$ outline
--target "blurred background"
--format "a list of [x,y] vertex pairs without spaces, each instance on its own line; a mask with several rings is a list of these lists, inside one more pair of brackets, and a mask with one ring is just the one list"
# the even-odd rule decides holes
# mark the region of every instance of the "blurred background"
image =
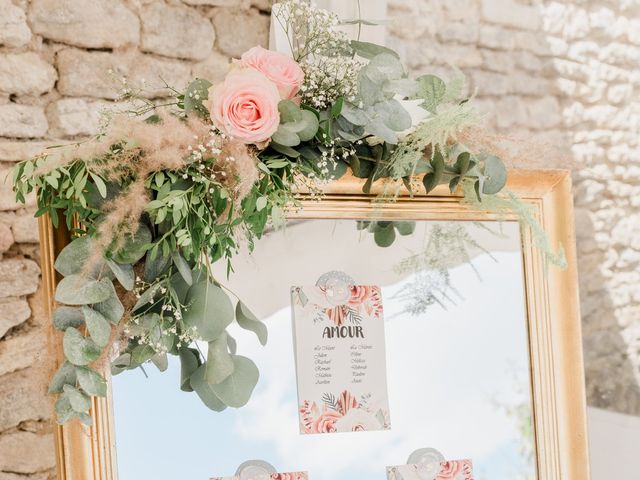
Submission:
[[[640,0],[578,0],[566,1],[504,0],[362,0],[363,18],[389,20],[387,27],[369,33],[398,51],[412,74],[431,73],[449,76],[453,65],[469,76],[469,93],[477,92],[476,102],[485,114],[486,127],[508,139],[514,148],[513,166],[536,168],[573,168],[576,226],[586,374],[594,479],[635,478],[639,468],[636,448],[640,441],[640,63]],[[33,197],[26,208],[14,202],[9,181],[3,180],[15,162],[40,152],[46,146],[85,138],[99,129],[103,110],[126,109],[118,100],[123,88],[143,88],[148,98],[163,101],[165,83],[180,89],[195,75],[214,81],[223,76],[231,59],[254,45],[268,43],[270,0],[0,0],[0,480],[45,480],[52,475],[54,460],[50,422],[51,409],[41,368],[46,342]],[[356,16],[356,4],[338,0],[324,0],[321,5],[332,8],[347,18]]]

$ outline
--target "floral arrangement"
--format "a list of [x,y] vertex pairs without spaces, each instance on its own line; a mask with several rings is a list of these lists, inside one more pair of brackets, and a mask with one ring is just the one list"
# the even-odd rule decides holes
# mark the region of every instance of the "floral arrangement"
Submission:
[[[277,18],[290,43],[290,55],[254,47],[235,61],[225,79],[215,86],[205,79],[195,79],[183,93],[172,90],[175,100],[162,108],[144,102],[132,115],[114,116],[104,131],[89,141],[48,150],[35,158],[19,163],[14,172],[14,189],[19,202],[35,190],[39,216],[47,214],[56,228],[64,221],[74,240],[60,252],[54,266],[62,277],[56,289],[53,323],[63,334],[64,361],[51,380],[50,393],[58,395],[56,410],[60,423],[76,417],[89,424],[90,396],[106,394],[106,381],[99,372],[104,362],[110,362],[113,374],[152,362],[161,370],[167,369],[167,354],[180,357],[182,391],[194,391],[214,411],[247,404],[260,374],[253,361],[236,353],[236,342],[226,331],[232,322],[255,333],[263,345],[268,339],[265,325],[213,275],[212,263],[226,260],[229,275],[240,237],[251,244],[262,236],[268,224],[279,228],[284,222],[285,210],[295,205],[294,189],[302,183],[315,195],[320,195],[324,184],[349,172],[364,180],[363,192],[369,192],[374,181],[384,182],[390,201],[403,185],[413,194],[427,194],[440,184],[447,184],[452,192],[460,189],[476,201],[499,197],[507,179],[503,161],[475,143],[469,129],[479,120],[471,99],[463,96],[465,82],[459,77],[448,83],[433,75],[409,78],[396,52],[379,45],[349,39],[338,30],[340,22],[336,15],[296,0],[286,0],[279,5]],[[411,234],[411,225],[377,222],[366,224],[382,247],[391,243],[396,233]],[[130,89],[123,98],[140,99]],[[209,345],[206,353],[199,350],[203,341]]]

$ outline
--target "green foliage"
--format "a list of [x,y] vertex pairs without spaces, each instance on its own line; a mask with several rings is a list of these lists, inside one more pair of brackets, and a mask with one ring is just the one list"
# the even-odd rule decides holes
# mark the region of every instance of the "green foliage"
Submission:
[[380,247],[386,248],[392,245],[396,238],[396,232],[403,236],[410,235],[415,231],[416,223],[411,221],[357,221],[357,229],[373,233],[375,243]]

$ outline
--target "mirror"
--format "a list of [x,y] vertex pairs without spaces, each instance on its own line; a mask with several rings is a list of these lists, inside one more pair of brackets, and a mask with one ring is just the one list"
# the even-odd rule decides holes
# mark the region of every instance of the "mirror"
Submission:
[[[412,228],[407,222],[397,225],[394,243],[386,247],[377,246],[372,231],[377,225],[364,224],[355,219],[300,219],[291,221],[285,230],[270,233],[257,244],[251,256],[245,249],[234,264],[236,270],[227,281],[223,266],[216,276],[242,299],[269,327],[269,341],[263,348],[251,333],[237,328],[233,330],[242,354],[254,359],[260,370],[261,378],[247,406],[218,413],[208,410],[195,395],[179,391],[180,365],[176,357],[170,357],[169,371],[161,374],[151,365],[142,370],[125,372],[112,379],[118,469],[120,480],[150,478],[155,480],[196,479],[232,475],[245,460],[262,459],[274,465],[279,472],[308,471],[310,480],[385,480],[385,467],[404,464],[412,452],[423,447],[435,447],[449,459],[472,459],[475,480],[537,480],[529,333],[524,283],[525,275],[519,225],[512,221],[416,221],[414,233],[402,235]],[[359,284],[380,285],[383,303],[391,429],[384,431],[300,436],[292,328],[290,286],[315,284],[321,275],[333,269],[348,273]]]

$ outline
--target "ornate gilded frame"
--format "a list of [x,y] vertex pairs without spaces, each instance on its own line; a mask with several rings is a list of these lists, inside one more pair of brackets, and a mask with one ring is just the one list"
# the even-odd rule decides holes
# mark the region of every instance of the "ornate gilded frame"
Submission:
[[[507,188],[533,207],[552,244],[563,243],[569,266],[565,271],[546,266],[540,252],[532,246],[525,230],[523,238],[523,256],[525,279],[526,307],[528,312],[532,386],[539,480],[589,480],[589,468],[586,429],[586,410],[576,260],[570,172],[557,170],[533,171],[511,170]],[[477,210],[462,202],[460,196],[450,194],[445,186],[438,187],[430,196],[409,196],[405,190],[395,203],[373,203],[377,190],[368,195],[362,193],[362,180],[347,176],[325,187],[326,195],[320,202],[301,196],[302,208],[289,214],[289,218],[362,218],[444,220],[496,220],[496,215]],[[117,475],[112,402],[110,396],[93,400],[91,413],[95,424],[89,428],[77,422],[54,426],[58,479],[63,480],[116,480]],[[41,217],[39,225],[41,242],[42,267],[47,313],[51,315],[56,277],[53,267],[55,256],[69,240],[68,232],[63,229],[54,230],[46,217]],[[60,333],[51,328],[51,354],[58,360],[62,358]]]

